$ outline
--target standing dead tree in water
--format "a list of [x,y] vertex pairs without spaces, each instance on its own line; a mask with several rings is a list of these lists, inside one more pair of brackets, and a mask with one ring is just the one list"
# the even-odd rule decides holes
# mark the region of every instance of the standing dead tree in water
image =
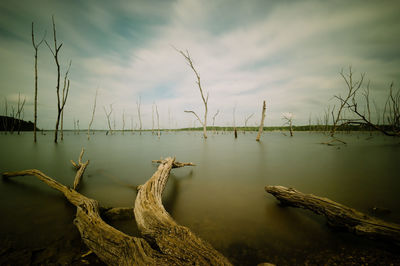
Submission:
[[122,119],[122,135],[124,135],[125,129],[125,112],[123,108]]
[[66,94],[63,93],[63,97],[61,101],[60,96],[60,66],[59,61],[58,54],[62,46],[62,43],[58,45],[57,43],[56,32],[56,27],[55,25],[54,16],[52,16],[53,32],[54,48],[51,48],[51,47],[46,40],[45,42],[46,44],[50,50],[54,58],[56,64],[57,72],[57,82],[56,86],[57,98],[57,111],[58,111],[55,130],[54,142],[57,143],[58,137],[58,132],[60,121],[61,114],[64,108],[68,95],[70,82],[68,78],[68,80],[66,92]]
[[[71,65],[72,61],[70,61],[69,65],[64,77],[64,81],[62,93],[62,101],[64,106],[67,98],[70,82],[68,78],[68,85],[67,83],[67,79]],[[63,122],[64,112],[64,108],[63,106],[61,113],[61,120],[60,135],[62,141],[63,139]],[[67,92],[66,89],[66,85],[67,87]]]
[[[3,120],[3,125],[5,134],[7,134],[8,129],[9,131],[8,126],[8,119],[6,118],[4,119]],[[4,97],[5,109],[5,111],[4,116],[7,117],[8,117],[8,102],[6,97]]]
[[284,113],[282,117],[282,118],[285,122],[284,125],[288,125],[291,138],[292,136],[293,138],[293,130],[292,126],[293,118],[293,114],[291,113]]
[[136,103],[137,105],[137,110],[139,121],[139,132],[141,136],[142,133],[142,127],[141,112],[141,97],[139,97]]
[[[341,73],[343,78],[346,83],[348,91],[353,93],[351,99],[351,103],[349,98],[344,98],[340,96],[335,96],[352,114],[356,115],[357,119],[346,119],[345,124],[362,125],[372,128],[379,131],[388,136],[400,136],[400,89],[395,90],[393,87],[393,83],[390,84],[388,96],[384,106],[382,117],[382,125],[372,122],[371,118],[370,103],[369,82],[363,94],[365,102],[364,106],[365,108],[364,112],[359,110],[359,104],[356,99],[356,94],[363,81],[364,75],[361,75],[360,80],[354,82],[352,69],[350,67],[348,75]],[[355,84],[357,85],[354,90]]]
[[260,141],[261,135],[263,131],[265,116],[266,107],[266,103],[264,99],[263,104],[261,119],[259,130],[256,138],[256,141]]
[[207,138],[207,124],[208,104],[208,100],[209,94],[208,92],[206,97],[205,98],[201,84],[200,76],[193,64],[193,62],[190,56],[188,51],[184,52],[180,50],[177,50],[186,60],[188,64],[195,74],[197,80],[196,83],[198,86],[205,109],[203,122],[200,118],[195,112],[191,110],[185,111],[187,113],[193,113],[197,119],[203,127],[203,136],[206,140]]
[[254,114],[254,113],[250,114],[249,116],[245,117],[245,124],[244,124],[246,128],[247,126],[247,124],[249,120]]
[[[138,191],[133,210],[129,208],[102,208],[97,200],[86,197],[77,191],[85,169],[89,162],[82,163],[83,150],[77,164],[73,163],[77,171],[74,184],[74,188],[70,188],[60,183],[38,170],[33,169],[15,172],[7,172],[2,174],[5,179],[18,176],[34,176],[52,188],[63,193],[67,200],[77,208],[74,224],[79,231],[83,241],[89,249],[97,255],[100,260],[109,265],[231,265],[228,259],[206,242],[194,234],[189,228],[177,224],[165,209],[162,203],[162,195],[170,175],[171,169],[194,165],[190,163],[181,163],[170,157],[156,162],[159,163],[158,169],[146,183],[138,187]],[[137,224],[143,238],[130,236],[107,224],[101,217],[123,218],[121,216],[132,217],[133,212]]]
[[245,128],[243,132],[245,135],[245,133],[247,129],[247,124],[249,120],[254,114],[254,113],[250,114],[249,116],[245,117],[245,123],[244,124]]
[[38,50],[40,46],[43,42],[45,38],[46,34],[46,31],[43,37],[40,41],[41,42],[37,43],[35,42],[34,29],[34,24],[32,21],[32,27],[31,31],[32,39],[32,44],[35,51],[34,56],[35,60],[34,61],[35,81],[34,104],[34,142],[37,142],[36,130],[37,126],[37,108],[38,88],[38,73],[37,68],[38,54]]
[[[110,135],[114,134],[113,133],[111,125],[111,120],[110,120],[111,118],[110,117],[113,111],[113,108],[111,103],[110,105],[110,109],[108,113],[105,106],[103,106],[103,108],[107,119],[109,130]],[[108,135],[108,132],[107,133]]]
[[153,102],[152,109],[152,135],[154,135],[154,125],[155,121],[154,120],[155,106],[155,102]]
[[213,119],[213,121],[212,125],[214,129],[214,135],[216,131],[215,124],[215,120],[217,116],[219,113],[219,108],[214,115],[212,119]]
[[237,135],[236,120],[235,113],[236,115],[236,105],[235,103],[233,110],[233,122],[234,134],[234,138],[237,139],[238,135]]
[[18,95],[18,101],[17,106],[16,117],[18,120],[18,125],[17,132],[18,136],[20,134],[21,124],[23,117],[23,111],[26,100],[26,97],[23,98],[25,99],[21,102],[20,92]]
[[158,136],[159,139],[161,134],[160,131],[159,116],[159,114],[158,109],[156,104],[155,103],[155,108],[157,119]]
[[98,91],[96,90],[95,98],[92,112],[92,116],[88,126],[88,131],[87,136],[88,134],[88,141],[90,138],[90,131],[92,124],[94,120],[95,111],[96,109],[97,97]]
[[339,123],[341,119],[341,115],[343,110],[348,104],[350,100],[354,102],[356,93],[360,88],[362,85],[364,78],[365,74],[361,74],[361,76],[359,80],[354,82],[352,69],[353,68],[349,67],[349,73],[346,78],[344,71],[343,73],[343,70],[341,70],[340,75],[342,76],[346,83],[348,88],[348,91],[345,97],[343,97],[340,95],[335,95],[334,97],[339,100],[339,105],[338,110],[336,114],[334,114],[334,107],[332,111],[333,123],[333,125],[330,134],[331,137],[334,137],[336,131]]

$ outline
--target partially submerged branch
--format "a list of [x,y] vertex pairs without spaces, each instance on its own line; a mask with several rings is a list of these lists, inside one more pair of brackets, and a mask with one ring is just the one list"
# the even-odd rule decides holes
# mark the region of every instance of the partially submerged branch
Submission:
[[317,214],[325,216],[330,226],[344,229],[350,232],[370,238],[375,239],[381,239],[400,244],[400,225],[386,222],[377,218],[369,216],[356,210],[328,199],[310,194],[305,194],[292,188],[288,188],[281,186],[266,186],[265,190],[276,198],[285,205],[293,207],[296,207],[310,210]]

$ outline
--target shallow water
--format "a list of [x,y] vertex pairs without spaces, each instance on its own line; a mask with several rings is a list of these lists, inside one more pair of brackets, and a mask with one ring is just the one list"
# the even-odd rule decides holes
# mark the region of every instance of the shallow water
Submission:
[[[329,146],[318,144],[329,139],[321,133],[296,132],[294,137],[285,136],[279,132],[265,132],[260,143],[255,141],[255,133],[240,134],[236,141],[231,133],[214,135],[210,132],[207,141],[202,140],[200,132],[176,132],[164,133],[159,139],[148,132],[141,135],[128,133],[106,136],[104,132],[98,132],[88,141],[86,135],[67,132],[62,142],[54,145],[52,132],[38,136],[38,143],[33,143],[32,132],[19,135],[0,135],[0,172],[36,168],[66,185],[72,185],[75,172],[68,160],[77,160],[81,147],[86,149],[84,159],[91,159],[79,191],[83,194],[96,199],[104,206],[133,206],[136,194],[132,187],[146,182],[156,169],[151,160],[174,155],[178,161],[193,162],[198,166],[173,170],[162,200],[166,209],[178,223],[186,226],[226,255],[234,263],[252,265],[266,261],[282,264],[302,264],[308,262],[329,262],[328,257],[340,253],[344,248],[349,255],[354,250],[373,248],[375,252],[386,252],[387,247],[374,246],[374,242],[333,231],[326,226],[324,218],[303,210],[280,207],[274,197],[264,191],[265,185],[281,185],[295,188],[300,191],[326,197],[368,213],[370,208],[375,206],[390,209],[391,213],[383,218],[400,224],[400,166],[399,162],[400,140],[369,133],[339,134],[339,138],[346,141],[348,145]],[[67,239],[71,242],[79,241],[79,235],[72,223],[76,210],[58,193],[32,177],[18,177],[0,180],[0,212],[3,216],[0,220],[0,241],[13,242],[14,248],[36,248]],[[115,226],[131,235],[139,235],[134,222],[117,222]]]

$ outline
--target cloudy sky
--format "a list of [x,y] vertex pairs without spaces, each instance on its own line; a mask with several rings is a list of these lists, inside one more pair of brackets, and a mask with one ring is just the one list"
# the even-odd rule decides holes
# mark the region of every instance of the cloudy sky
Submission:
[[[65,114],[65,128],[73,128],[73,119],[80,120],[80,128],[87,128],[96,90],[99,95],[93,128],[100,129],[107,127],[103,106],[113,105],[117,129],[122,127],[122,112],[126,113],[126,128],[139,123],[135,103],[141,98],[143,127],[152,128],[152,103],[156,103],[160,112],[160,127],[192,127],[196,118],[183,110],[194,110],[200,114],[204,109],[193,73],[183,58],[172,47],[189,51],[201,76],[204,91],[209,93],[209,122],[216,111],[221,110],[214,123],[221,126],[232,125],[234,107],[236,111],[236,125],[242,125],[246,116],[255,113],[247,125],[259,124],[262,101],[267,101],[266,126],[283,125],[282,113],[293,112],[295,125],[307,124],[311,113],[313,120],[323,115],[324,109],[335,104],[333,95],[346,93],[346,87],[338,72],[351,64],[357,76],[365,72],[367,79],[371,81],[371,93],[379,107],[384,100],[389,84],[393,81],[398,88],[400,81],[400,1],[236,1],[232,0],[200,1],[181,0],[171,1],[60,1],[17,1],[1,0],[0,5],[0,113],[4,114],[4,99],[15,105],[20,92],[27,100],[24,115],[26,120],[33,120],[34,70],[34,51],[31,41],[31,22],[35,22],[35,35],[38,40],[47,31],[46,40],[50,43],[52,39],[51,15],[55,17],[58,41],[64,43],[59,54],[63,74],[71,58],[72,62],[70,74],[71,86]],[[54,128],[56,117],[56,68],[50,52],[45,44],[39,48],[39,75],[38,126],[47,129]]]

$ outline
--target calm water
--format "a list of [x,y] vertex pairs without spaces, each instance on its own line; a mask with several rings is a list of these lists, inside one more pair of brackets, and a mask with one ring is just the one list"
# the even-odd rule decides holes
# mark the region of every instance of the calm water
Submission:
[[[250,133],[242,134],[235,140],[232,134],[222,135],[211,135],[205,142],[201,137],[201,133],[180,132],[163,134],[160,140],[148,133],[105,136],[104,132],[98,132],[88,141],[86,135],[67,132],[64,141],[56,145],[52,141],[53,134],[39,135],[37,144],[33,143],[32,132],[19,135],[0,135],[0,172],[36,168],[66,185],[72,185],[75,172],[70,163],[70,159],[77,160],[81,147],[86,149],[84,159],[91,159],[79,192],[95,199],[105,206],[133,206],[136,194],[132,187],[146,182],[156,169],[151,160],[174,155],[178,161],[193,162],[198,166],[174,169],[164,194],[164,205],[177,222],[188,227],[223,253],[234,263],[252,265],[267,261],[282,264],[295,264],[329,262],[329,256],[339,256],[355,254],[360,250],[371,249],[379,256],[391,256],[386,254],[387,247],[377,246],[372,242],[343,233],[333,231],[326,226],[324,218],[303,210],[280,207],[275,199],[264,191],[265,185],[281,185],[295,188],[303,192],[324,196],[368,213],[370,208],[375,206],[390,209],[391,213],[383,218],[400,224],[400,166],[399,162],[400,140],[366,133],[337,135],[349,145],[331,146],[317,144],[328,139],[325,135],[317,133],[295,132],[293,139],[278,132],[265,132],[261,143],[255,142],[255,134]],[[66,201],[60,193],[51,189],[33,177],[20,177],[10,180],[0,179],[0,240],[3,244],[3,253],[23,249],[42,249],[50,245],[62,246],[56,251],[61,253],[76,243],[80,243],[79,235],[72,223],[76,209]],[[130,234],[138,235],[135,222],[119,222],[112,225]]]

